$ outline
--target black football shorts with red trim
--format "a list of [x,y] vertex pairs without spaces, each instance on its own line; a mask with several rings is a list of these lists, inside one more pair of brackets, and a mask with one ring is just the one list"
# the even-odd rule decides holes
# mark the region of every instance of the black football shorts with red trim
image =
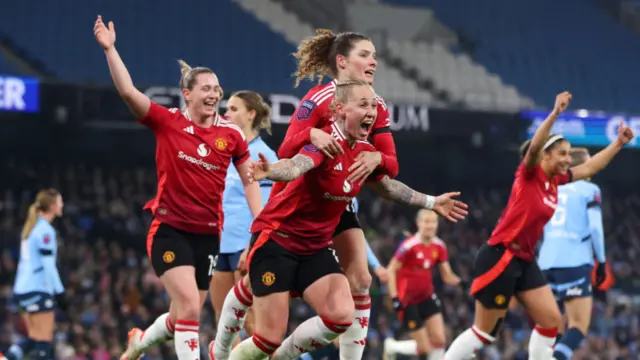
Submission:
[[431,297],[416,304],[411,304],[405,305],[403,309],[398,312],[398,317],[402,324],[402,329],[409,331],[414,331],[423,328],[425,321],[437,314],[441,313],[441,303],[435,292]]
[[471,295],[485,307],[491,309],[507,309],[511,298],[515,294],[547,285],[547,281],[536,261],[526,261],[517,257],[502,244],[492,246],[485,244],[479,250],[475,260],[474,269],[475,276],[471,288]]
[[154,218],[151,223],[147,239],[147,252],[155,272],[158,277],[162,276],[166,271],[179,266],[193,266],[195,270],[196,282],[199,290],[208,290],[211,277],[215,269],[220,243],[219,234],[196,234],[177,229]]
[[301,296],[311,284],[323,277],[332,274],[342,274],[335,252],[332,248],[327,247],[309,255],[301,255],[290,252],[275,241],[271,239],[268,232],[261,232],[253,234],[250,245],[248,260],[250,282],[254,296],[259,297],[281,292],[294,292]]
[[333,237],[335,237],[339,235],[343,232],[347,230],[355,228],[360,229],[361,225],[357,216],[357,215],[353,199],[348,205],[346,209],[342,214],[334,232]]

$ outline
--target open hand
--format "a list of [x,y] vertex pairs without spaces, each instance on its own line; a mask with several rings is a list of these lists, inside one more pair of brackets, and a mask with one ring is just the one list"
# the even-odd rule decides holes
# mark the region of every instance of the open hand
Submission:
[[444,217],[448,220],[455,223],[459,220],[463,220],[468,213],[468,208],[467,204],[457,200],[453,199],[461,194],[460,192],[450,192],[437,196],[433,209],[437,214]]
[[114,46],[116,40],[116,36],[114,24],[111,20],[109,23],[107,28],[104,23],[101,16],[99,15],[95,23],[94,28],[94,35],[96,39],[100,45],[104,50],[108,50]]
[[248,175],[251,182],[259,181],[265,179],[269,175],[270,167],[270,163],[264,154],[258,153],[260,160],[256,162],[252,162],[250,165],[250,170]]

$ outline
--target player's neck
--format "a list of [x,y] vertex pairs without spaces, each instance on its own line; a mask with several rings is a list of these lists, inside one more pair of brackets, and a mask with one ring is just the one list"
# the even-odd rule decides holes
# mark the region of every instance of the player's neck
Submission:
[[252,129],[249,129],[247,132],[245,129],[244,133],[246,138],[247,143],[249,143],[258,137],[259,134]]
[[546,177],[551,180],[554,176],[552,169],[545,163],[543,162],[539,165],[541,165],[541,169],[542,169]]
[[433,237],[423,236],[419,234],[418,235],[422,243],[426,244],[430,244],[432,242],[433,238]]
[[204,116],[196,117],[191,115],[193,112],[189,110],[188,106],[184,113],[184,116],[192,122],[199,127],[203,128],[207,128],[212,126],[215,118],[216,118],[217,114],[217,112],[212,115],[214,116]]
[[343,120],[344,121],[339,121],[335,122],[336,125],[340,131],[344,136],[345,137],[350,148],[353,148],[355,144],[358,141],[347,133],[345,127],[345,121]]
[[40,217],[46,220],[47,222],[52,223],[52,222],[54,218],[55,217],[53,213],[45,213],[41,212],[37,215]]

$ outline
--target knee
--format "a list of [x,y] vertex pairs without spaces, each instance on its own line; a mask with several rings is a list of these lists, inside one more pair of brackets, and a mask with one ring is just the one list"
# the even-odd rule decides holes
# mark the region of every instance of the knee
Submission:
[[560,329],[562,326],[563,318],[557,306],[555,309],[551,310],[546,314],[541,319],[538,324],[540,327],[547,328],[553,328]]
[[316,310],[319,317],[332,323],[350,326],[353,321],[355,314],[355,307],[353,301],[348,298],[341,297],[340,299],[328,299],[329,301],[324,302],[322,306]]
[[353,293],[359,294],[364,292],[368,292],[371,286],[372,281],[372,277],[369,272],[369,271],[366,267],[363,269],[358,268],[347,275],[352,292]]
[[280,344],[285,336],[287,331],[288,326],[287,321],[282,321],[282,316],[270,316],[261,321],[254,324],[253,323],[252,334],[256,334],[268,341],[274,344]]
[[199,298],[194,298],[190,299],[183,299],[177,302],[176,306],[177,318],[187,320],[196,320],[200,318],[200,312],[202,307],[200,303]]

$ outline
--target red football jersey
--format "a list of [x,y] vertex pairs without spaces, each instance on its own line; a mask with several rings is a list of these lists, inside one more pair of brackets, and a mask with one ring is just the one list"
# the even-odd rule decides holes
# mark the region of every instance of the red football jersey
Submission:
[[222,198],[227,170],[232,159],[237,167],[249,158],[248,146],[242,130],[217,114],[212,126],[205,128],[195,125],[188,116],[176,109],[169,109],[152,102],[147,116],[138,121],[153,130],[156,138],[156,160],[158,183],[157,196],[145,205],[145,209],[150,209],[157,220],[184,231],[202,234],[216,234],[220,232],[223,222]]
[[[313,159],[315,168],[309,171],[287,185],[284,189],[276,195],[272,196],[252,225],[251,232],[271,231],[271,238],[288,250],[297,254],[310,254],[331,244],[333,233],[343,212],[351,201],[361,189],[361,185],[346,181],[349,174],[347,170],[355,161],[355,157],[362,151],[373,151],[373,146],[365,141],[357,141],[351,149],[345,136],[335,123],[331,126],[332,134],[342,146],[345,153],[332,159],[326,158],[313,144],[307,144],[298,152]],[[372,177],[367,181],[379,181],[383,175]]]
[[397,273],[397,290],[399,299],[405,304],[417,304],[430,298],[434,292],[432,270],[436,264],[448,261],[448,253],[445,243],[440,239],[436,237],[429,243],[425,243],[420,239],[419,235],[416,234],[404,240],[393,257],[402,264]]
[[[336,80],[314,87],[307,93],[290,119],[289,125],[285,138],[278,151],[278,157],[283,158],[290,158],[297,154],[302,147],[310,142],[311,128],[327,128],[334,120],[330,105],[334,98],[336,86]],[[393,179],[397,176],[399,169],[395,145],[390,130],[390,114],[386,105],[381,97],[376,96],[378,102],[377,107],[377,116],[371,131],[371,140],[375,149],[369,151],[379,151],[382,155],[382,162],[378,168]],[[276,194],[283,189],[285,184],[275,183],[271,195]]]
[[572,181],[572,174],[570,170],[566,175],[556,176],[549,180],[539,164],[529,168],[522,162],[516,172],[513,187],[507,205],[488,242],[489,245],[503,244],[512,251],[514,255],[530,262],[534,257],[534,252],[538,241],[542,236],[544,227],[554,214],[557,204],[558,186]]

